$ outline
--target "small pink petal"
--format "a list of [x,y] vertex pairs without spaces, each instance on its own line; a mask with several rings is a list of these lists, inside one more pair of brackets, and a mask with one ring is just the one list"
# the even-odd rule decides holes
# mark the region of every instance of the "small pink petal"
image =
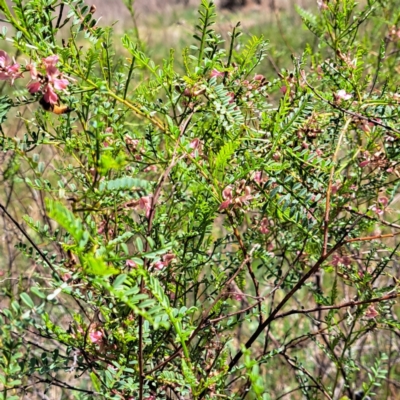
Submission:
[[58,97],[57,95],[50,84],[47,84],[46,89],[46,90],[43,97],[46,102],[52,104],[56,104],[58,101]]
[[263,218],[260,223],[259,231],[263,234],[265,234],[269,233],[269,228],[268,230],[269,222],[267,218]]
[[41,90],[40,89],[42,84],[39,82],[33,82],[27,85],[28,91],[32,94],[36,93]]
[[[101,221],[98,227],[97,233],[99,234],[103,234],[105,230],[106,225],[106,221],[102,221],[102,223]],[[95,170],[94,171],[95,173]]]
[[137,264],[132,260],[126,260],[125,266],[126,265],[128,267],[132,268],[136,268],[137,266]]
[[378,316],[379,314],[379,312],[375,309],[373,305],[371,304],[367,309],[366,314],[365,312],[365,317],[369,319],[372,319]]
[[200,139],[198,138],[196,138],[192,140],[189,145],[189,148],[194,149],[194,150],[198,148],[200,143]]
[[151,165],[145,168],[144,171],[145,172],[157,171],[157,165],[153,164],[155,165]]
[[2,50],[0,50],[0,67],[4,68],[6,66],[11,62],[10,58],[6,52]]
[[223,199],[227,200],[228,199],[232,199],[232,188],[229,184],[222,192],[222,195]]
[[20,64],[16,63],[12,65],[7,68],[7,72],[11,74],[15,74],[19,73]]
[[221,211],[227,209],[231,203],[232,200],[230,199],[226,199],[228,200],[223,201],[220,205],[218,210]]
[[164,262],[160,261],[158,261],[154,263],[154,267],[158,270],[160,270],[164,269],[165,265],[166,266]]
[[349,100],[352,96],[351,94],[346,93],[346,91],[342,89],[343,90],[339,90],[336,94],[336,97],[339,99],[345,100]]
[[54,55],[47,57],[43,59],[42,60],[47,70],[48,67],[54,67],[57,63],[59,61],[59,57],[57,55]]
[[244,295],[242,293],[238,293],[236,292],[233,296],[234,299],[238,301],[240,301],[244,299]]
[[383,197],[379,197],[378,200],[379,203],[382,204],[383,207],[386,207],[388,205],[389,201],[389,199],[385,196],[381,196]]
[[54,88],[57,90],[63,90],[68,86],[69,82],[67,79],[54,79],[53,82]]
[[371,207],[369,208],[376,213],[378,215],[383,215],[384,211],[384,210],[379,207],[378,207],[375,205],[374,205]]
[[162,256],[162,260],[165,266],[168,266],[171,262],[173,260],[176,258],[174,254],[170,253],[168,253]]
[[255,171],[255,173],[254,178],[253,178],[255,182],[259,184],[262,183],[262,171]]
[[31,79],[36,80],[38,77],[37,69],[35,64],[31,63],[29,64],[27,64],[25,68],[26,68],[26,70],[30,72]]
[[101,331],[94,331],[89,333],[89,338],[91,342],[95,344],[100,342],[102,340],[103,334]]
[[225,73],[223,72],[221,72],[215,69],[213,69],[210,74],[211,77],[224,77],[225,75]]
[[366,166],[370,163],[370,160],[365,160],[363,161],[358,164],[360,168],[361,167],[362,168]]

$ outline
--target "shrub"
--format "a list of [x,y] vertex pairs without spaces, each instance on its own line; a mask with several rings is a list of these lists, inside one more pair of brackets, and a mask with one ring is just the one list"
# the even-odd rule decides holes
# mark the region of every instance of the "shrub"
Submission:
[[398,294],[398,233],[396,204],[399,182],[399,98],[397,80],[400,34],[394,2],[369,0],[363,7],[352,1],[320,1],[318,14],[297,9],[316,39],[299,57],[293,56],[292,67],[270,81],[260,72],[268,46],[263,37],[242,38],[239,23],[232,30],[227,44],[213,28],[216,16],[213,3],[202,0],[192,46],[182,53],[184,72],[177,72],[174,51],[158,66],[146,55],[140,42],[126,34],[122,39],[123,51],[117,51],[111,28],[98,27],[93,9],[80,0],[14,0],[13,11],[1,0],[0,7],[12,30],[3,29],[0,57],[0,79],[14,85],[1,98],[1,148],[4,153],[1,208],[6,226],[3,280],[4,301],[0,316],[2,400],[33,396],[44,399],[50,389],[54,398],[157,399],[210,399],[347,398],[390,397],[396,366],[399,324],[394,304]]

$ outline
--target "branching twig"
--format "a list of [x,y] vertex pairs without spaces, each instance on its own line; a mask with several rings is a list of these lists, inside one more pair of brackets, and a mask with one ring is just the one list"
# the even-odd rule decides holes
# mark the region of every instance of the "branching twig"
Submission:
[[282,313],[275,316],[275,320],[286,317],[290,315],[297,314],[306,314],[319,311],[332,310],[356,306],[360,305],[380,302],[389,300],[394,299],[400,296],[398,293],[393,293],[393,294],[361,301],[351,301],[338,305],[327,306],[311,308],[312,309],[296,310],[292,310],[285,313]]

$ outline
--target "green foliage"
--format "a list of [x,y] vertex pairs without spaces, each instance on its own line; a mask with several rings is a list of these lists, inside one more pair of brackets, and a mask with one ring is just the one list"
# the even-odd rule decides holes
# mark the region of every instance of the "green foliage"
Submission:
[[[4,297],[0,314],[0,399],[43,396],[50,386],[60,398],[95,399],[212,399],[339,398],[353,398],[360,389],[365,397],[387,398],[398,370],[395,364],[399,325],[395,299],[399,296],[398,271],[399,248],[396,203],[399,194],[400,126],[398,75],[400,32],[398,13],[394,13],[395,1],[320,1],[318,14],[298,7],[298,13],[316,39],[269,81],[261,73],[269,47],[263,36],[244,35],[238,22],[230,32],[228,44],[216,27],[216,5],[206,0],[201,2],[192,45],[182,52],[183,73],[174,50],[162,61],[154,59],[139,38],[139,29],[118,39],[110,27],[99,28],[92,9],[82,0],[17,0],[10,9],[5,0],[0,0],[0,10],[12,30],[2,32],[0,39],[9,51],[0,53],[0,78],[14,87],[0,98],[0,113],[2,158],[0,204],[5,234],[1,291]],[[125,1],[134,21],[135,11],[132,1]],[[11,59],[14,50],[19,66]]]

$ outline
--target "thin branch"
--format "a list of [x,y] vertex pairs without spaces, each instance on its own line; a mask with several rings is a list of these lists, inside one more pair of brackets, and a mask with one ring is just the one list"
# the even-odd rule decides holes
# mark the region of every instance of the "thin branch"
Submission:
[[55,29],[59,29],[60,27],[61,20],[62,18],[64,8],[64,4],[62,4],[64,3],[60,4],[60,7],[59,14],[55,28]]
[[285,313],[282,313],[275,316],[275,320],[286,317],[290,315],[297,314],[306,314],[319,311],[332,310],[339,309],[361,305],[380,302],[386,301],[400,297],[400,294],[396,293],[391,294],[377,298],[373,298],[368,300],[358,301],[351,301],[338,305],[327,306],[311,308],[312,309],[296,310],[292,310]]
[[[271,313],[265,321],[261,324],[259,326],[251,337],[246,341],[245,346],[247,349],[251,347],[258,337],[264,330],[275,318],[275,317],[282,308],[313,274],[318,271],[318,270],[325,260],[345,243],[345,238],[348,234],[353,228],[362,217],[358,217],[353,223],[350,227],[344,234],[338,242],[325,255],[321,255],[319,259],[309,271],[303,275],[297,283],[283,299]],[[230,372],[240,359],[243,354],[243,350],[239,350],[230,363],[228,369]]]
[[14,224],[18,229],[26,238],[31,244],[37,252],[51,269],[55,275],[59,276],[58,272],[55,269],[46,256],[33,241],[21,225],[10,215],[5,207],[0,203],[0,207],[7,216]]
[[284,353],[280,353],[286,360],[288,363],[293,368],[302,372],[311,380],[324,395],[327,399],[332,400],[332,398],[329,394],[324,388],[314,377],[307,369],[300,365],[297,365],[295,361],[291,359],[288,355],[283,352]]
[[400,131],[381,122],[373,118],[368,117],[363,115],[346,109],[341,107],[337,104],[326,99],[318,93],[314,87],[308,83],[306,79],[303,77],[304,81],[306,84],[313,92],[319,99],[328,104],[332,107],[338,110],[355,118],[362,119],[393,132],[400,134]]
[[324,230],[323,247],[323,251],[322,256],[326,255],[327,251],[328,241],[329,237],[328,236],[329,229],[330,203],[330,199],[332,188],[332,183],[334,175],[335,169],[335,165],[337,161],[338,155],[340,150],[340,146],[344,135],[347,131],[347,129],[351,121],[350,117],[346,122],[339,136],[339,137],[335,152],[332,159],[332,163],[333,165],[330,174],[327,191],[326,196],[326,205],[324,221]]
[[260,299],[259,301],[243,309],[236,312],[231,313],[214,319],[210,319],[209,322],[213,324],[218,322],[224,319],[237,315],[239,315],[248,311],[255,307],[263,301],[265,299]]
[[344,242],[346,243],[349,243],[363,241],[371,241],[377,239],[391,238],[396,236],[400,235],[400,232],[395,232],[397,233],[388,234],[376,235],[365,237],[354,238],[348,239]]

